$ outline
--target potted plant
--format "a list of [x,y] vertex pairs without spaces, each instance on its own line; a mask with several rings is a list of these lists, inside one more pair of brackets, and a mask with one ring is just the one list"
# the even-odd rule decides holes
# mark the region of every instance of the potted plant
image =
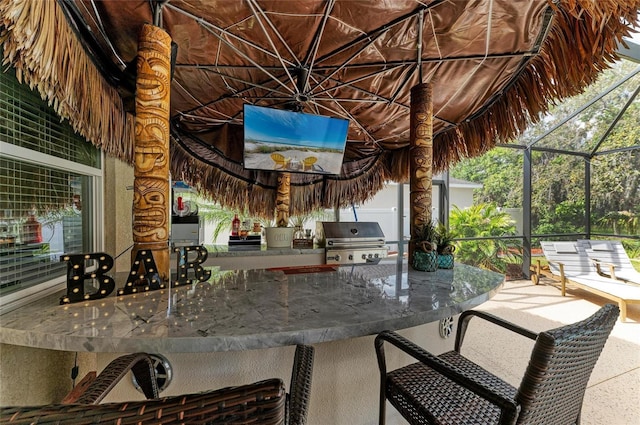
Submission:
[[447,269],[453,268],[454,264],[454,252],[456,248],[453,244],[453,236],[452,234],[443,223],[439,223],[436,229],[435,241],[436,243],[436,249],[438,257],[437,261],[438,265],[438,268]]
[[276,209],[274,222],[276,227],[273,227],[273,224],[264,228],[267,248],[291,248],[292,246],[294,228],[289,226],[289,218],[278,218],[278,213]]
[[415,270],[424,271],[437,271],[437,254],[435,241],[436,239],[436,228],[433,223],[429,222],[415,228],[413,234],[412,242],[415,248],[413,253],[412,266]]

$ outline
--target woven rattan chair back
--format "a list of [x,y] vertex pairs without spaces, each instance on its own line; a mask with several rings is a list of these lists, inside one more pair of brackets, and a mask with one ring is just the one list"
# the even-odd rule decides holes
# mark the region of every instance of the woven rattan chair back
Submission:
[[579,418],[583,400],[589,378],[619,314],[619,308],[609,303],[592,316],[582,321],[540,333],[536,341],[529,364],[515,398],[522,408],[517,424],[575,424]]
[[271,379],[251,384],[221,389],[215,391],[149,400],[131,402],[96,404],[63,404],[35,407],[13,407],[0,409],[0,424],[60,424],[73,425],[112,424],[129,425],[228,424],[243,425],[248,424],[281,425],[285,423],[285,411],[286,395],[283,382],[279,379]]
[[[411,425],[509,424],[546,425],[578,425],[587,382],[619,314],[619,307],[608,303],[587,319],[538,334],[486,312],[470,310],[462,313],[458,322],[455,350],[435,356],[393,331],[382,331],[376,338],[375,347],[381,374],[379,424],[385,424],[387,399]],[[469,322],[473,317],[488,322],[535,341],[529,364],[519,388],[514,387],[499,377],[463,356],[460,351]],[[418,361],[387,372],[385,345],[401,350]]]
[[[186,424],[191,425],[207,424],[242,425],[305,425],[307,418],[315,351],[311,345],[296,345],[289,394],[286,393],[283,381],[279,377],[245,385],[224,388],[212,391],[162,398],[157,398],[157,389],[152,361],[146,353],[138,353],[121,356],[112,361],[88,387],[81,395],[65,399],[72,401],[53,405],[0,407],[0,424],[58,424],[81,425],[87,424],[152,425]],[[133,372],[148,400],[98,404],[129,371]]]

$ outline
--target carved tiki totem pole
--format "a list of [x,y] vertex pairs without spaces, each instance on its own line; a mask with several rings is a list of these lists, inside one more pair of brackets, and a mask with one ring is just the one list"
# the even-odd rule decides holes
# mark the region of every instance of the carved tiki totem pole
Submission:
[[169,135],[171,51],[171,38],[164,30],[151,25],[144,25],[140,34],[137,64],[134,176],[133,221],[132,229],[134,245],[132,253],[132,264],[139,251],[150,250],[153,255],[161,279],[166,282],[170,280],[169,223],[170,200],[169,183]]
[[[415,238],[415,231],[426,223],[430,223],[432,219],[432,177],[433,155],[432,122],[433,109],[432,100],[432,88],[430,84],[420,84],[413,87],[411,91],[410,132],[410,223],[411,240]],[[416,245],[412,241],[409,245],[409,258],[411,262]]]
[[290,173],[277,173],[277,179],[278,185],[277,185],[276,208],[276,227],[287,227],[289,222],[290,206]]

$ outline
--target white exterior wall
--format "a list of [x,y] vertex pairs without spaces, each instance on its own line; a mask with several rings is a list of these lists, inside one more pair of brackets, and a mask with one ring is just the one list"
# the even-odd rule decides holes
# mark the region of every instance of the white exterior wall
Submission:
[[[397,208],[399,183],[388,183],[386,187],[365,203],[356,206],[357,221],[373,221],[379,223],[387,241],[395,241],[400,240],[398,233],[398,213]],[[452,182],[449,188],[450,206],[455,205],[462,209],[470,207],[473,203],[473,190],[482,186],[478,184],[465,182]],[[403,184],[403,227],[405,240],[409,239],[410,189],[409,184]],[[440,190],[441,186],[435,184],[432,188],[432,217],[436,220],[440,215],[439,206]],[[340,213],[340,221],[356,221],[352,209],[342,209]]]

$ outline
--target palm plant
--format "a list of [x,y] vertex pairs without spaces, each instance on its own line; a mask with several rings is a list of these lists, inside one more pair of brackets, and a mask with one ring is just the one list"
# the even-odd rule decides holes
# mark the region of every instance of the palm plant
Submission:
[[508,264],[518,262],[521,250],[521,246],[517,240],[498,239],[498,237],[511,236],[516,234],[516,229],[514,221],[508,213],[499,211],[494,203],[474,205],[463,210],[457,207],[453,209],[450,215],[450,228],[453,235],[457,238],[483,238],[476,240],[457,241],[456,258],[463,263],[486,269],[505,273]]
[[223,232],[229,232],[231,228],[231,224],[234,217],[234,211],[226,210],[214,204],[205,204],[199,207],[199,214],[205,223],[210,223],[214,224],[214,227],[212,236],[212,240],[216,241]]
[[435,231],[436,235],[435,236],[436,250],[439,255],[450,254],[455,250],[455,246],[453,244],[454,237],[450,230],[442,223],[439,223],[436,227]]
[[430,221],[428,221],[419,226],[417,226],[413,229],[411,242],[415,248],[411,262],[412,267],[416,270],[432,272],[437,270],[436,236],[437,237],[435,225]]
[[435,249],[435,244],[437,236],[436,230],[436,226],[431,222],[425,222],[424,224],[415,227],[411,241],[417,249],[425,252],[429,252]]

